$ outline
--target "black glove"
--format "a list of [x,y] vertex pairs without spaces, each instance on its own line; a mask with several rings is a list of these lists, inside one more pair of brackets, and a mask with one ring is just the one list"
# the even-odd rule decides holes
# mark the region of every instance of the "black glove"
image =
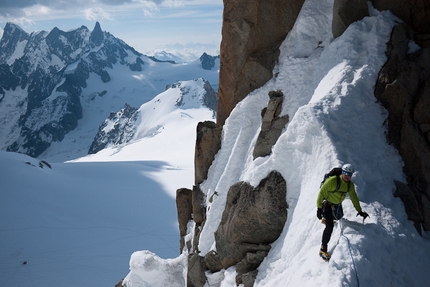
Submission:
[[365,212],[365,211],[361,211],[357,213],[357,217],[359,215],[363,217],[363,221],[369,216],[368,213]]
[[321,220],[323,216],[323,212],[322,208],[317,208],[317,218]]

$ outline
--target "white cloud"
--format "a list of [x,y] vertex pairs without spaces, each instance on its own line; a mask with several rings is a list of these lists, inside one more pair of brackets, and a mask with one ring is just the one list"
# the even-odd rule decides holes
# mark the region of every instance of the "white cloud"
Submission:
[[184,1],[178,0],[165,0],[167,1],[163,1],[162,5],[165,6],[173,8],[176,7],[182,7],[186,5],[182,2]]
[[110,14],[106,12],[101,8],[99,7],[95,7],[97,8],[89,8],[82,11],[84,14],[86,19],[92,21],[113,20]]
[[20,18],[15,18],[10,21],[14,23],[15,23],[22,27],[26,28],[31,26],[36,23],[31,19],[24,17],[18,17]]
[[139,1],[142,5],[142,10],[145,16],[149,17],[154,15],[155,13],[159,11],[158,6],[157,4],[152,1]]
[[52,11],[49,7],[41,5],[35,5],[24,9],[23,12],[25,16],[29,17],[34,16],[39,16],[48,15],[53,12]]

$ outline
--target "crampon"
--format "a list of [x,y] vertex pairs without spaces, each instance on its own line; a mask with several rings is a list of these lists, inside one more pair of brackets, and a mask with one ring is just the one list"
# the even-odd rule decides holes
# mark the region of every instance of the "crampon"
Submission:
[[330,254],[327,252],[325,252],[321,250],[319,251],[319,255],[323,260],[328,261],[330,260]]

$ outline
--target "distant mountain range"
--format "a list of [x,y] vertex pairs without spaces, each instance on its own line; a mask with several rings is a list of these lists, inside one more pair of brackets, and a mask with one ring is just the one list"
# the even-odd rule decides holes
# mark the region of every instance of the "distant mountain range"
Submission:
[[[61,142],[67,137],[70,142],[78,142],[84,156],[90,149],[94,152],[101,148],[99,127],[114,114],[120,112],[123,116],[125,110],[136,111],[140,106],[180,81],[189,81],[201,78],[205,82],[202,86],[212,98],[206,100],[208,108],[215,110],[216,104],[216,91],[218,84],[219,56],[211,56],[204,53],[196,62],[175,64],[181,60],[170,56],[166,52],[152,57],[141,54],[121,40],[102,30],[98,22],[91,32],[86,26],[66,32],[54,28],[49,32],[41,31],[28,34],[16,24],[7,23],[0,44],[0,149],[22,153],[35,157],[48,153],[52,144]],[[79,133],[79,138],[73,138],[72,130],[86,130],[85,138]],[[93,140],[100,141],[93,145]],[[121,142],[128,139],[122,137]]]

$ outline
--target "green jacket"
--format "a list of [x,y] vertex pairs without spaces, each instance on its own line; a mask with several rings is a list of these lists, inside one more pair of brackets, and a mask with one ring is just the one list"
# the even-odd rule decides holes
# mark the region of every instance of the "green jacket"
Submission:
[[[340,182],[340,186],[337,192],[333,192],[336,190],[337,182],[336,176],[331,177],[326,180],[322,186],[319,192],[316,203],[318,208],[322,208],[323,200],[326,199],[330,203],[334,204],[338,204],[342,203],[345,198],[348,191],[348,183],[343,180],[341,175],[339,176]],[[362,211],[355,189],[354,183],[350,180],[349,195],[351,200],[358,213]]]

